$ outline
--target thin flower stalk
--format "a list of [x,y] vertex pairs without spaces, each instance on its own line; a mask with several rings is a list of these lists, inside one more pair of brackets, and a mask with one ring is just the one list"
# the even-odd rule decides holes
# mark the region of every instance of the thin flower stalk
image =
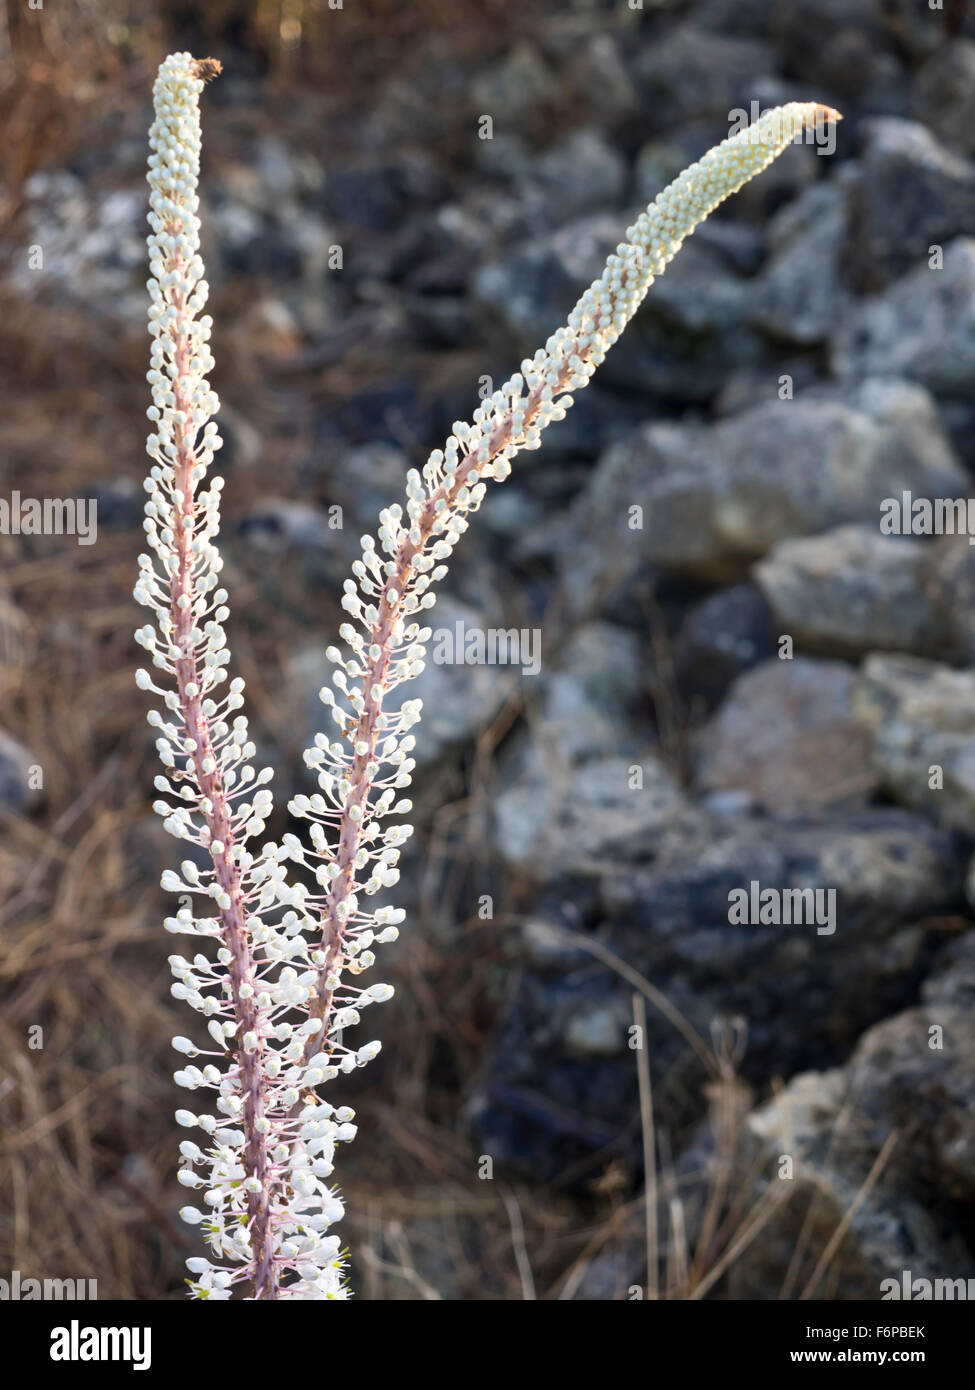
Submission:
[[212,1046],[208,1051],[180,1036],[173,1046],[189,1058],[212,1058],[202,1069],[189,1064],[174,1075],[179,1086],[217,1091],[216,1114],[177,1111],[179,1124],[202,1129],[211,1141],[206,1151],[188,1139],[181,1146],[180,1182],[203,1193],[203,1210],[189,1205],[181,1213],[188,1223],[201,1226],[218,1263],[199,1256],[189,1260],[191,1293],[222,1300],[240,1283],[257,1299],[346,1297],[338,1239],[324,1233],[342,1214],[342,1203],[328,1185],[335,1143],[353,1138],[352,1111],[335,1110],[307,1091],[325,1077],[325,1068],[305,1061],[305,1043],[321,1030],[317,1019],[294,1023],[316,978],[302,927],[312,922],[302,908],[302,889],[286,884],[278,845],[249,850],[271,811],[270,770],[255,771],[239,678],[217,699],[227,680],[226,591],[218,586],[219,476],[202,486],[221,441],[212,418],[219,404],[206,379],[214,364],[208,346],[212,322],[202,315],[208,292],[198,251],[199,98],[205,72],[185,53],[164,61],[154,89],[155,119],[150,132],[150,309],[152,407],[145,529],[151,553],[142,555],[135,595],[157,618],[135,634],[163,685],[142,669],[136,682],[163,702],[148,715],[166,773],[155,781],[164,798],[154,803],[169,833],[196,846],[200,854],[163,875],[162,886],[192,904],[197,895],[207,900],[208,914],[186,905],[165,923],[169,931],[214,940],[216,955],[171,956],[175,995],[205,1016]]

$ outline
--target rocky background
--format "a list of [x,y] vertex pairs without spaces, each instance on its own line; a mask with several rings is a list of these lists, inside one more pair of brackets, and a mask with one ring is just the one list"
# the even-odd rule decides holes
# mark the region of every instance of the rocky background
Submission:
[[[170,997],[159,874],[177,852],[149,811],[155,755],[133,680],[145,398],[145,142],[153,67],[174,47],[220,57],[226,72],[205,95],[203,218],[221,413],[231,643],[260,741],[284,791],[302,784],[301,749],[322,723],[317,695],[357,539],[456,420],[469,418],[485,376],[498,382],[559,325],[639,207],[728,131],[735,109],[812,97],[844,111],[834,155],[797,145],[693,236],[570,415],[486,502],[459,551],[433,624],[538,629],[541,672],[431,663],[423,675],[415,838],[398,895],[410,927],[376,967],[398,990],[380,1025],[386,1050],[361,1083],[360,1136],[341,1166],[356,1291],[362,1298],[624,1298],[634,1285],[672,1297],[878,1299],[884,1277],[975,1277],[975,872],[975,555],[966,538],[883,535],[884,498],[967,498],[975,465],[975,22],[964,0],[934,10],[916,0],[694,0],[561,4],[294,4],[110,5],[71,19],[9,7],[1,216],[4,495],[96,498],[99,539],[0,537],[0,757],[3,1023],[1,1265],[33,1276],[98,1278],[101,1297],[176,1298],[193,1237],[176,1219],[171,1037],[187,1020]],[[837,930],[729,925],[728,892],[751,883],[837,890]],[[643,1191],[657,1220],[647,1257]]]

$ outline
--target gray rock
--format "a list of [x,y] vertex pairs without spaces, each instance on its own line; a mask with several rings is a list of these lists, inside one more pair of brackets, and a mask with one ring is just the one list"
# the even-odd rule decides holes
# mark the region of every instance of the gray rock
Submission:
[[888,117],[868,119],[861,125],[862,149],[855,174],[849,178],[850,202],[850,247],[858,284],[867,291],[882,289],[907,270],[926,265],[931,244],[943,245],[970,228],[975,217],[975,168],[965,159],[944,149],[925,127],[913,121]]
[[[658,832],[683,811],[684,800],[657,755],[647,752],[640,758],[603,758],[590,760],[575,768],[547,762],[544,754],[533,748],[518,778],[496,798],[494,810],[494,843],[504,864],[543,882],[579,865],[598,863],[608,856],[622,857],[645,852]],[[643,786],[634,786],[634,768],[639,768]]]
[[515,45],[503,59],[478,75],[471,85],[470,100],[478,116],[485,114],[493,117],[496,134],[516,129],[525,134],[530,125],[540,123],[545,108],[556,99],[558,87],[551,70],[540,53],[530,44],[522,42]]
[[865,661],[856,701],[858,715],[873,738],[873,758],[888,791],[904,804],[922,810],[941,823],[975,835],[975,671],[955,670],[917,657],[876,654]]
[[764,228],[759,228],[742,221],[726,218],[708,220],[696,228],[694,245],[705,248],[718,255],[725,266],[738,274],[751,277],[758,271],[765,259],[766,249]]
[[364,111],[357,111],[355,121],[344,121],[345,132],[355,135],[364,152],[387,151],[407,144],[430,150],[443,135],[446,123],[456,130],[465,121],[469,121],[473,139],[477,127],[471,119],[470,73],[465,65],[457,62],[455,53],[443,41],[446,37],[428,33],[423,63],[409,65],[409,71],[371,89]]
[[565,1025],[564,1036],[567,1054],[576,1057],[592,1057],[619,1056],[627,1052],[628,1030],[633,1021],[632,1006],[625,998],[616,997],[605,1001],[595,1001],[573,1012]]
[[648,204],[687,167],[704,153],[713,141],[713,130],[711,124],[703,125],[682,126],[647,141],[641,147],[636,158],[633,175],[634,199],[641,204]]
[[646,302],[647,316],[661,321],[671,332],[676,328],[695,335],[714,334],[742,325],[748,297],[746,283],[730,270],[713,243],[692,239],[683,248],[680,255],[654,285]]
[[910,0],[875,0],[875,4],[893,40],[916,62],[921,60],[943,47],[956,41],[955,35],[973,36],[975,29],[975,16],[942,3],[933,9],[929,6],[919,7]]
[[770,227],[770,240],[773,250],[771,260],[749,293],[749,321],[778,339],[806,346],[828,339],[844,309],[844,297],[840,275],[840,257],[847,234],[846,190],[838,180],[815,184],[777,215]]
[[254,144],[254,161],[260,184],[264,192],[264,202],[278,203],[283,200],[296,198],[302,186],[302,172],[291,148],[283,141],[272,135],[261,135]]
[[340,464],[328,482],[327,503],[341,505],[346,514],[371,530],[375,527],[380,511],[402,497],[410,462],[403,451],[388,443],[378,441],[342,450]]
[[940,429],[933,403],[926,393],[903,381],[872,381],[852,390],[825,389],[788,401],[772,401],[707,427],[651,423],[604,452],[587,486],[574,504],[563,584],[573,613],[593,613],[612,591],[633,579],[646,564],[717,580],[742,577],[749,563],[786,537],[817,532],[850,521],[877,519],[882,499],[906,489],[918,497],[958,496],[967,481]]
[[953,41],[932,54],[916,75],[911,94],[911,113],[920,121],[924,123],[955,148],[968,155],[975,154],[975,40],[957,36]]
[[[858,1146],[853,1138],[863,1128],[861,1105],[872,1097],[865,1092],[863,1072],[837,1069],[794,1076],[779,1096],[754,1110],[746,1121],[745,1138],[737,1159],[743,1175],[761,1165],[762,1175],[753,1187],[756,1198],[762,1191],[789,1199],[779,1206],[757,1240],[745,1251],[735,1273],[735,1297],[780,1297],[787,1286],[795,1298],[811,1286],[813,1298],[877,1301],[884,1295],[883,1280],[895,1279],[899,1287],[905,1270],[914,1278],[971,1277],[975,1267],[961,1237],[947,1232],[944,1223],[926,1209],[911,1192],[898,1185],[893,1167],[899,1148],[909,1163],[916,1154],[915,1144],[903,1138],[880,1174],[876,1188],[864,1195],[864,1183],[888,1133],[863,1136]],[[844,1222],[849,1224],[828,1269],[816,1269],[822,1255]],[[877,1075],[865,1091],[872,1093],[875,1086],[893,1097],[895,1089],[889,1074]],[[780,1177],[783,1156],[794,1162],[787,1188]],[[899,1090],[898,1092],[910,1106],[913,1094]]]
[[[888,24],[884,0],[795,0],[771,8],[762,0],[708,0],[696,10],[697,22],[704,28],[738,36],[760,37],[775,47],[777,69],[788,73],[794,92],[796,83],[816,85],[808,96],[824,100],[827,92],[854,99],[864,110],[895,109],[884,103],[895,102],[903,89],[904,77],[899,55],[901,27]],[[936,32],[939,27],[935,16],[911,14],[908,21]],[[817,42],[809,42],[814,32]]]
[[767,365],[733,370],[727,375],[722,389],[711,404],[711,415],[715,419],[732,417],[751,408],[781,399],[785,388],[794,399],[814,390],[821,391],[833,386],[818,369],[810,353],[801,353],[797,355],[780,355],[772,372]]
[[[923,1003],[934,1005],[938,1004],[971,1008],[975,1003],[975,932],[964,930],[952,939],[938,954],[922,988],[921,996]],[[967,879],[972,875],[970,864]],[[966,896],[968,893],[968,884],[966,880]]]
[[791,634],[800,650],[857,659],[872,649],[910,652],[928,656],[943,655],[952,638],[939,584],[931,572],[933,547],[914,537],[882,535],[875,526],[846,526],[816,537],[786,539],[755,567],[754,578],[772,608],[780,632]]
[[819,812],[831,807],[863,804],[876,787],[877,779],[871,765],[871,742],[853,710],[857,676],[843,664],[798,658],[793,660],[772,660],[742,676],[697,741],[697,783],[705,792],[745,790],[756,804],[771,814],[785,817]]
[[612,208],[622,196],[626,178],[626,165],[617,150],[594,132],[583,127],[573,131],[532,163],[531,175],[532,188],[538,190],[547,203],[562,215],[577,215],[589,210]]
[[[574,106],[588,111],[603,124],[615,123],[638,112],[640,105],[639,96],[621,55],[619,43],[615,34],[597,31],[586,35],[581,44],[566,32],[566,51],[559,61],[559,66],[569,87]],[[568,23],[579,16],[565,16]]]
[[[476,166],[489,177],[513,188],[518,210],[505,227],[494,226],[499,243],[509,246],[520,237],[526,238],[527,246],[514,248],[515,260],[521,250],[528,250],[538,240],[569,219],[591,212],[608,212],[620,203],[627,181],[627,165],[614,146],[588,127],[576,127],[539,155],[519,134],[501,134],[479,143],[475,155]],[[556,258],[566,245],[564,238],[555,244]],[[624,227],[621,219],[613,244],[618,241]]]
[[939,601],[948,635],[943,649],[938,655],[951,661],[957,656],[964,665],[975,665],[975,547],[970,542],[967,534],[945,536],[934,541],[931,550],[931,566],[938,589]]
[[701,31],[695,24],[682,24],[639,51],[635,66],[637,79],[653,109],[661,126],[677,126],[681,123],[706,118],[728,122],[730,111],[737,107],[747,108],[754,93],[754,82],[774,70],[774,58],[769,46],[757,40],[718,36]]
[[544,669],[541,699],[532,721],[535,738],[565,763],[623,752],[621,745],[639,736],[633,726],[632,705],[646,685],[648,657],[642,642],[633,632],[607,623],[589,623],[577,630],[557,657],[554,670]]
[[506,253],[502,260],[481,266],[473,277],[473,291],[477,300],[500,319],[518,343],[533,351],[564,321],[580,292],[600,274],[607,256],[620,239],[624,228],[620,218],[601,213],[572,222],[546,238],[534,238]]
[[[569,1048],[571,1021],[578,1016],[623,1020],[631,1009],[632,978],[620,978],[624,966],[641,973],[667,1001],[662,1013],[655,997],[647,1003],[647,1044],[653,1067],[655,1108],[674,1126],[700,1118],[705,1074],[688,1038],[688,1025],[707,1040],[717,1019],[742,1017],[748,1035],[741,1072],[748,1082],[843,1063],[863,1030],[913,1001],[933,945],[916,920],[955,903],[960,894],[966,860],[954,838],[917,816],[883,808],[785,826],[768,819],[724,821],[680,815],[645,839],[642,861],[621,872],[619,862],[575,862],[567,867],[566,892],[583,898],[595,881],[599,898],[588,916],[595,930],[575,933],[572,945],[593,947],[588,962],[524,969],[512,976],[501,1028],[483,1074],[474,1110],[477,1127],[496,1159],[525,1164],[538,1175],[562,1172],[574,1157],[591,1160],[612,1135],[620,1142],[619,1115],[634,1115],[636,1081],[632,1053],[579,1057]],[[729,893],[755,880],[763,886],[836,888],[836,933],[822,936],[811,926],[767,927],[729,925]],[[635,1129],[624,1157],[639,1165],[639,1138]]]
[[562,924],[543,918],[533,918],[524,923],[518,945],[519,956],[529,966],[543,973],[561,973],[585,964],[589,958],[578,946],[573,945]]
[[525,139],[518,134],[505,132],[487,140],[478,141],[474,151],[473,160],[475,168],[490,179],[512,184],[530,179],[531,172],[538,158]]
[[[883,807],[787,824],[762,818],[686,824],[655,842],[653,863],[624,874],[605,869],[601,883],[601,919],[612,924],[603,940],[619,956],[651,979],[705,1037],[715,1016],[744,1018],[749,1035],[742,1073],[747,1079],[842,1062],[864,1029],[912,1002],[935,943],[916,920],[958,903],[966,861],[956,839],[916,816]],[[753,884],[765,887],[835,890],[835,932],[821,934],[815,925],[741,926],[729,924],[729,894]],[[686,1047],[664,1020],[655,1019],[650,1053],[663,1071]]]
[[718,590],[693,608],[682,625],[676,648],[677,668],[682,691],[689,700],[703,700],[707,708],[712,709],[719,703],[734,680],[745,671],[773,656],[773,637],[768,604],[754,585],[742,584]]
[[[930,1197],[934,1195],[970,1204],[975,1197],[975,1134],[970,1119],[975,1098],[975,1035],[970,1008],[941,999],[932,999],[876,1026],[861,1040],[847,1070],[855,1111],[843,1145],[845,1151],[864,1158],[877,1152],[890,1132],[897,1131],[902,1139],[892,1153],[887,1176],[888,1182]],[[942,995],[953,992],[943,976],[938,986]],[[941,1269],[941,1275],[955,1275],[960,1271]]]
[[[17,254],[10,259],[11,284],[28,297],[50,291],[52,284],[66,300],[95,307],[124,324],[144,315],[145,249],[145,195],[140,189],[115,188],[97,193],[74,173],[61,170],[39,170],[23,182],[24,226]],[[43,254],[43,269],[30,267],[27,248],[39,246]]]
[[[387,707],[394,711],[405,698],[423,700],[423,720],[417,732],[417,744],[414,754],[419,768],[436,762],[448,752],[464,745],[486,729],[516,691],[521,678],[516,666],[467,664],[461,660],[441,663],[436,659],[437,632],[456,632],[456,624],[462,624],[465,631],[507,626],[492,622],[484,613],[448,595],[440,595],[436,605],[425,617],[433,632],[433,639],[427,648],[426,666],[420,676],[394,692]],[[462,655],[455,642],[453,652],[458,658]]]
[[876,375],[902,376],[920,383],[938,395],[967,398],[975,385],[975,239],[961,236],[944,247],[944,264],[941,270],[921,265],[874,298],[867,299],[839,324],[833,340],[832,360],[834,369],[841,378],[861,378]]

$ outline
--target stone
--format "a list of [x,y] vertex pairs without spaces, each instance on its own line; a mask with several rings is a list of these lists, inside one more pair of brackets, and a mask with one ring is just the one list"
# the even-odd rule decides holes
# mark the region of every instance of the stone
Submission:
[[930,563],[947,637],[942,651],[934,654],[951,663],[956,659],[964,666],[975,666],[975,546],[971,545],[969,535],[963,533],[936,538],[932,543]]
[[774,816],[786,817],[863,804],[876,787],[877,779],[871,764],[871,743],[854,710],[857,676],[844,664],[799,657],[793,660],[773,659],[739,677],[715,716],[699,735],[696,746],[696,782],[704,792],[746,790],[754,804]]
[[[827,92],[854,101],[861,110],[889,109],[902,93],[905,79],[900,54],[900,28],[887,23],[886,0],[798,0],[770,9],[764,0],[708,0],[695,11],[698,25],[720,33],[761,38],[774,47],[777,71],[788,73],[792,84],[814,84],[810,95],[824,100]],[[911,14],[907,22],[937,32],[937,24]],[[817,42],[810,42],[810,33],[816,33]]]
[[[569,88],[574,107],[588,111],[594,119],[605,125],[614,125],[640,111],[640,98],[623,58],[616,35],[598,30],[588,33],[582,43],[571,40],[559,67]],[[579,16],[565,16],[570,21]]]
[[493,117],[495,133],[508,129],[526,134],[542,126],[545,111],[557,98],[558,86],[551,69],[539,51],[528,42],[519,42],[512,47],[503,59],[477,74],[471,85],[470,100],[478,116],[487,115]]
[[335,530],[330,524],[330,513],[322,508],[280,497],[267,497],[255,506],[238,526],[238,535],[246,542],[246,557],[249,562],[258,561],[262,585],[267,595],[280,601],[289,584],[296,584],[302,593],[324,588],[332,594],[341,587],[358,555],[356,540],[342,527]]
[[[892,1279],[900,1289],[904,1272],[917,1279],[973,1276],[975,1265],[951,1223],[926,1209],[913,1193],[897,1185],[893,1165],[906,1148],[910,1162],[916,1152],[914,1144],[901,1139],[875,1179],[876,1185],[868,1195],[863,1189],[889,1129],[855,1151],[850,1138],[862,1128],[860,1076],[836,1067],[828,1071],[800,1073],[792,1078],[779,1096],[755,1109],[746,1119],[744,1139],[736,1162],[743,1178],[753,1181],[753,1195],[785,1187],[780,1178],[782,1155],[791,1156],[794,1166],[788,1201],[778,1206],[761,1233],[736,1263],[734,1297],[807,1297],[870,1301],[881,1300]],[[842,1228],[845,1232],[827,1269],[819,1268],[820,1258]],[[883,1076],[883,1090],[893,1097],[895,1089],[890,1074]],[[897,1091],[911,1105],[911,1093]],[[763,1171],[756,1181],[752,1177],[757,1167]]]
[[[34,171],[23,183],[24,227],[21,239],[25,250],[11,259],[10,282],[28,298],[50,290],[52,283],[65,301],[96,307],[113,320],[126,324],[145,314],[145,268],[145,196],[139,188],[110,188],[96,192],[73,172],[55,169]],[[43,270],[31,267],[25,248],[38,245],[43,251]]]
[[608,597],[650,565],[711,581],[743,578],[750,564],[786,537],[813,533],[853,521],[871,522],[879,518],[882,500],[907,489],[916,497],[960,496],[968,482],[941,430],[932,398],[908,382],[887,380],[813,390],[791,401],[773,400],[708,426],[653,421],[605,450],[570,514],[571,536],[562,582],[573,614],[595,613]]
[[967,155],[975,155],[975,41],[969,38],[957,37],[934,53],[922,66],[915,77],[910,98],[911,114],[955,149]]
[[935,5],[919,7],[910,0],[874,0],[890,35],[915,63],[956,41],[958,37],[972,38],[975,34],[975,17],[963,7],[951,5],[951,0],[935,0]]
[[[594,919],[607,924],[602,942],[652,981],[705,1036],[714,1017],[744,1017],[749,1034],[742,1075],[747,1079],[843,1062],[864,1029],[911,1003],[936,947],[935,933],[918,926],[918,919],[950,909],[959,899],[967,858],[956,837],[933,827],[920,816],[885,806],[784,821],[758,817],[685,822],[654,842],[652,860],[622,874],[609,865],[601,875],[601,910]],[[729,920],[730,895],[754,883],[762,887],[835,890],[833,931],[812,925],[732,925]],[[664,1020],[653,1024],[662,1069],[687,1046]]]
[[[924,1004],[971,1008],[975,1003],[975,932],[964,930],[948,942],[937,955],[922,987],[921,996]],[[971,864],[967,877],[971,876]]]
[[[975,1139],[969,1119],[975,1099],[975,1035],[969,1007],[934,998],[875,1026],[862,1039],[848,1066],[848,1080],[855,1110],[843,1148],[864,1156],[877,1153],[888,1135],[895,1131],[901,1136],[888,1164],[887,1181],[922,1194],[970,1204],[975,1198]],[[950,987],[942,980],[937,988],[950,994]],[[942,1269],[939,1273],[955,1275],[958,1271]]]
[[840,260],[847,234],[846,189],[837,181],[816,183],[777,214],[768,231],[772,252],[769,262],[750,290],[748,316],[750,322],[774,338],[805,347],[828,339],[845,309],[846,298],[841,281]]
[[543,671],[541,696],[532,722],[535,736],[564,763],[621,753],[623,744],[640,738],[632,708],[646,683],[646,661],[642,643],[635,633],[609,623],[585,623],[558,653],[552,670],[546,662]]
[[873,739],[873,758],[888,793],[904,804],[923,811],[937,822],[975,835],[975,671],[953,669],[918,657],[875,654],[866,659],[856,700],[858,716]]
[[[581,863],[597,864],[609,856],[621,857],[644,852],[656,834],[683,810],[684,799],[657,754],[645,750],[640,758],[593,758],[575,767],[547,766],[543,752],[531,749],[520,772],[498,796],[494,808],[494,842],[503,863],[525,875],[544,882]],[[634,785],[634,770],[638,768],[642,785]]]
[[[649,204],[656,196],[713,143],[714,133],[711,125],[680,125],[645,142],[637,153],[633,173],[633,188],[635,201],[642,205]],[[782,161],[777,161],[769,168],[774,169]]]
[[476,300],[496,315],[519,344],[530,344],[533,352],[566,318],[580,292],[599,275],[608,253],[619,241],[624,230],[621,219],[603,212],[573,221],[547,237],[534,238],[506,252],[502,259],[480,266],[474,274],[472,286]]
[[415,201],[432,202],[440,201],[446,192],[435,163],[427,156],[413,150],[390,163],[366,160],[342,167],[329,167],[326,173],[322,199],[326,216],[345,228],[368,232],[390,233],[398,228]]
[[531,188],[538,190],[546,202],[562,216],[578,215],[587,211],[611,209],[620,199],[624,190],[627,172],[623,158],[614,147],[593,131],[580,126],[532,162],[530,173]]
[[773,611],[779,632],[790,634],[801,651],[856,659],[875,649],[911,652],[924,656],[942,656],[951,642],[949,620],[938,582],[932,573],[933,547],[914,537],[881,534],[876,526],[860,525],[839,528],[815,537],[790,538],[779,543],[767,557],[755,566],[754,578]]
[[[565,943],[579,956],[527,964],[510,976],[502,1019],[472,1102],[472,1117],[485,1150],[542,1178],[563,1172],[577,1160],[584,1171],[612,1136],[621,1145],[619,1116],[635,1114],[636,1081],[632,1054],[625,1044],[637,974],[649,983],[646,1044],[653,1065],[655,1113],[666,1116],[672,1134],[701,1119],[708,1076],[700,1061],[720,1020],[739,1019],[748,1041],[739,1070],[747,1083],[842,1065],[865,1029],[911,1003],[934,951],[933,934],[918,926],[918,917],[950,907],[960,894],[966,858],[953,836],[930,826],[923,818],[887,807],[786,824],[742,815],[726,821],[679,813],[643,841],[641,857],[623,869],[614,853],[604,862],[576,859],[564,868],[562,893],[585,902],[595,884],[598,899]],[[835,933],[826,936],[807,926],[731,926],[728,894],[754,880],[765,886],[835,888]],[[637,1170],[641,1159],[637,1126],[619,1160]]]
[[380,511],[400,498],[404,491],[410,460],[400,448],[384,441],[376,441],[342,449],[341,458],[329,480],[327,503],[341,505],[345,513],[371,530],[376,526]]
[[869,292],[884,288],[910,269],[926,266],[931,245],[943,245],[973,226],[975,215],[975,165],[943,147],[923,125],[902,118],[870,118],[861,124],[861,150],[855,173],[849,180],[849,234],[847,250],[860,288]]
[[740,584],[716,591],[691,609],[681,627],[676,646],[676,661],[681,690],[689,701],[702,701],[708,710],[717,706],[735,679],[745,671],[770,658],[774,651],[770,609],[765,598],[753,584]]
[[975,239],[961,236],[943,247],[943,269],[920,265],[873,298],[864,299],[838,326],[832,341],[832,367],[840,378],[851,379],[885,375],[909,378],[938,395],[967,398],[975,386]]
[[635,65],[636,77],[641,90],[645,92],[660,125],[675,126],[704,118],[729,122],[729,112],[738,107],[748,108],[755,81],[774,70],[775,64],[771,49],[761,41],[702,32],[695,24],[683,24],[673,28],[639,50]]

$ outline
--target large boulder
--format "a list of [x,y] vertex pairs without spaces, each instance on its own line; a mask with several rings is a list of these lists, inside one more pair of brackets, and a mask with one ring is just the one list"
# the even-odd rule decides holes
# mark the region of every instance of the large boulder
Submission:
[[565,565],[564,584],[571,609],[579,613],[595,612],[605,599],[648,565],[713,580],[742,577],[750,563],[787,537],[813,534],[851,521],[878,521],[883,500],[907,490],[920,499],[964,494],[968,481],[940,427],[932,398],[912,383],[894,380],[871,380],[849,389],[816,388],[791,400],[771,400],[711,426],[651,422],[604,452],[587,486],[573,504],[572,533],[577,540]]
[[[864,1029],[911,1003],[936,943],[920,921],[961,901],[966,855],[954,838],[919,817],[886,807],[786,825],[764,819],[676,816],[644,838],[641,861],[634,845],[625,861],[616,851],[566,866],[559,888],[550,885],[547,929],[534,915],[527,925],[523,968],[511,975],[503,1022],[471,1105],[482,1141],[498,1162],[522,1162],[549,1176],[615,1142],[638,1164],[638,1133],[622,1136],[620,1116],[634,1114],[636,1082],[628,1029],[633,1020],[631,996],[641,977],[651,985],[646,1031],[658,1113],[667,1115],[673,1133],[701,1118],[707,1073],[699,1057],[717,1019],[739,1017],[748,1040],[741,1070],[747,1081],[842,1064]],[[822,933],[814,926],[734,925],[729,919],[729,896],[754,882],[764,887],[835,890],[835,931]],[[583,907],[583,916],[566,939],[566,902]]]
[[871,650],[905,651],[928,656],[942,656],[951,643],[951,625],[942,590],[932,570],[934,547],[915,537],[882,535],[875,525],[845,526],[818,536],[790,538],[779,543],[767,558],[755,565],[754,579],[771,607],[780,632],[790,634],[800,650],[857,659]]
[[771,814],[785,817],[822,811],[829,807],[864,804],[879,781],[871,765],[871,741],[855,713],[856,674],[841,663],[800,658],[791,660],[773,659],[741,676],[712,720],[700,733],[696,747],[697,784],[703,792],[735,792]]

